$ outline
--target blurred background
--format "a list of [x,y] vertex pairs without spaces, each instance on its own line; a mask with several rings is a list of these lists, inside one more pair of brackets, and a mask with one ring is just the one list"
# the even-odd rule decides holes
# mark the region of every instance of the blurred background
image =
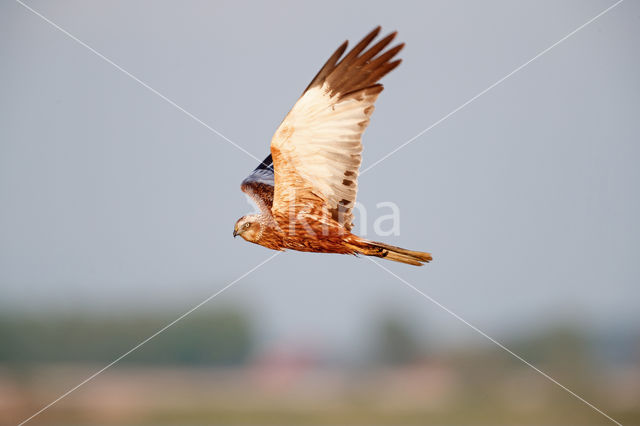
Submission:
[[[368,237],[433,253],[435,261],[421,269],[387,262],[387,267],[623,424],[640,424],[639,199],[640,3],[626,1],[360,177],[358,200],[368,209]],[[0,374],[0,424],[17,424],[271,255],[266,249],[231,238],[235,220],[253,209],[239,190],[239,182],[258,164],[251,158],[16,2],[0,4]],[[278,256],[32,420],[31,425],[339,424],[380,425],[421,424],[606,424],[609,420],[364,258],[291,252]],[[613,1],[361,2],[299,2],[29,1],[25,3],[262,160],[274,130],[322,64],[343,40],[357,41],[378,23],[406,43],[402,66],[383,80],[385,87],[365,136],[363,167],[367,167],[599,13]],[[371,231],[377,203],[391,201],[400,208],[400,234],[378,238]]]

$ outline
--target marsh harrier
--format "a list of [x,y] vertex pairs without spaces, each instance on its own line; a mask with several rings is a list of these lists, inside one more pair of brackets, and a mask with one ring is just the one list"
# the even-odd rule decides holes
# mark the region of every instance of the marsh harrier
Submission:
[[348,43],[344,42],[326,62],[280,125],[271,141],[270,154],[241,184],[241,189],[254,200],[261,212],[241,217],[235,224],[233,235],[274,250],[292,249],[300,251],[374,256],[414,265],[420,265],[433,259],[429,253],[408,250],[382,243],[366,240],[351,233],[353,214],[362,149],[361,137],[369,123],[375,101],[384,88],[378,81],[400,64],[401,59],[393,60],[404,44],[387,49],[397,33],[392,33],[370,47],[380,30],[378,26],[343,57]]

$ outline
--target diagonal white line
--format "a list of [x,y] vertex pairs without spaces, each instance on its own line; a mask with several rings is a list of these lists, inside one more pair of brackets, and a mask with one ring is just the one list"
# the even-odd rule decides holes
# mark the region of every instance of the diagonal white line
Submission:
[[536,55],[503,77],[462,104],[423,130],[413,137],[394,149],[390,152],[361,171],[360,175],[366,172],[391,156],[423,135],[449,118],[503,82],[566,40],[610,11],[625,0],[619,0],[559,40]]
[[622,426],[620,423],[592,404],[538,368],[505,346],[501,343],[484,332],[427,294],[423,292],[410,283],[387,268],[374,259],[367,257],[367,259],[371,261],[384,270],[399,280],[407,286],[466,325],[484,337],[498,346],[505,351],[537,372],[573,396],[617,425]]
[[143,340],[126,352],[121,355],[111,362],[72,388],[67,391],[57,398],[26,419],[21,422],[18,426],[23,425],[49,408],[82,386],[93,379],[148,342],[208,302],[213,299],[250,274],[283,252],[277,252],[237,278],[178,317],[148,337]]
[[211,131],[232,145],[257,161],[261,161],[255,156],[217,130],[209,125],[199,118],[179,105],[175,102],[152,87],[116,63],[67,31],[43,15],[20,0],[16,0],[16,2],[51,25],[58,30],[102,59],[135,81],[195,121]]

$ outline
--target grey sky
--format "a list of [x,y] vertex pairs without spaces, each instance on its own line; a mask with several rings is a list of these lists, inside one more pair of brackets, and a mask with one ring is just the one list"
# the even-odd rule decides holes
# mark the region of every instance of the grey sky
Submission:
[[[394,201],[401,209],[401,236],[383,238],[390,243],[434,253],[435,262],[423,268],[384,264],[490,334],[538,324],[555,317],[576,317],[590,325],[638,324],[640,218],[638,148],[640,97],[640,3],[627,1],[361,177],[358,199],[373,213],[377,202]],[[24,310],[55,308],[78,310],[169,309],[179,314],[272,254],[265,249],[232,238],[233,222],[251,209],[238,187],[256,162],[13,1],[0,4],[0,277],[2,309]],[[355,42],[378,23],[407,43],[402,66],[384,79],[385,88],[364,138],[364,166],[371,164],[613,3],[608,1],[370,3],[366,2],[279,3],[201,2],[32,2],[28,4],[260,158],[267,154],[272,133],[323,62],[345,38]],[[474,333],[366,260],[342,256],[291,253],[283,254],[202,309],[230,302],[246,304],[274,342],[304,337],[344,347],[367,326],[373,310],[384,307],[410,314],[426,332],[456,339],[476,338]]]

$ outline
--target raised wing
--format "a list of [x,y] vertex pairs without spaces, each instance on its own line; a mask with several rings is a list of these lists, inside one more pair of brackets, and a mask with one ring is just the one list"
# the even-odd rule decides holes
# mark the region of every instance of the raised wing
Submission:
[[391,61],[405,44],[400,44],[380,54],[396,36],[395,31],[371,47],[366,49],[381,30],[378,26],[339,61],[347,47],[347,42],[343,43],[325,64],[310,84],[276,131],[271,143],[271,150],[276,171],[273,215],[289,215],[293,212],[323,212],[348,229],[352,228],[353,209],[357,192],[357,179],[361,162],[361,136],[369,123],[369,119],[374,109],[374,103],[384,86],[376,82],[400,64],[401,60]]
[[241,190],[251,197],[252,199],[262,212],[271,215],[271,211],[273,203],[274,189],[274,171],[271,153],[249,176],[242,181],[241,186]]

